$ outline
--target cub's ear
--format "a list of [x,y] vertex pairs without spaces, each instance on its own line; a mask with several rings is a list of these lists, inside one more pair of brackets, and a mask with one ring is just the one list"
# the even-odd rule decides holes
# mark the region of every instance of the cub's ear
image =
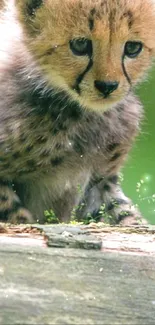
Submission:
[[38,33],[41,27],[40,24],[42,20],[42,15],[40,11],[46,1],[47,0],[15,0],[15,7],[16,5],[19,20],[22,24],[26,32],[31,36],[33,36]]
[[16,4],[16,6],[20,8],[23,12],[24,13],[29,16],[34,16],[36,12],[43,4],[44,0],[15,0]]

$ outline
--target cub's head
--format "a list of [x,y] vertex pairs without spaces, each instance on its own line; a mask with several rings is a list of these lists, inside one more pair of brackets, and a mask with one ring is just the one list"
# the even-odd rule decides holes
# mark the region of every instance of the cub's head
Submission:
[[126,95],[135,84],[142,80],[151,62],[155,52],[155,0],[49,0],[16,0],[17,12],[25,34],[25,41],[30,52],[33,56],[51,85],[55,87],[58,91],[65,90],[72,98],[77,100],[88,109],[99,110],[103,111],[117,103]]

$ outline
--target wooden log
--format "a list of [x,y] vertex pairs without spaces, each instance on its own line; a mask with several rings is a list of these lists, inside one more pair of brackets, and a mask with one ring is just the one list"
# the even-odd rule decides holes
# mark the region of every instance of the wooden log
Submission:
[[[42,236],[36,227],[1,227],[0,242],[0,324],[108,324],[132,325],[155,324],[155,253],[154,249],[155,243],[155,229],[151,227],[143,228],[116,228],[90,225],[85,227],[81,226],[63,226],[50,227],[40,226],[43,230]],[[50,236],[54,236],[52,233],[58,234],[55,236],[69,238],[69,234],[76,236],[92,236],[91,240],[95,237],[98,242],[102,241],[102,246],[100,250],[67,248],[56,248],[47,246],[50,241]]]

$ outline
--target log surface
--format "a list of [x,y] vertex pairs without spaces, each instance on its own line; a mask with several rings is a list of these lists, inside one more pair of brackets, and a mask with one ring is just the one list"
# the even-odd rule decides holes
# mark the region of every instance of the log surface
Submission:
[[[89,226],[78,230],[85,234],[90,232],[96,238],[96,242],[102,240],[102,248],[99,250],[70,248],[47,247],[48,242],[47,239],[49,232],[49,226],[44,237],[38,232],[31,234],[15,231],[14,234],[1,232],[0,239],[0,324],[96,324],[102,324],[109,325],[113,324],[128,325],[138,325],[155,324],[155,256],[153,250],[149,252],[149,246],[145,251],[139,250],[141,239],[144,247],[144,242],[149,242],[154,244],[154,230],[141,231],[137,235],[137,230],[133,231],[118,229],[104,228]],[[71,230],[66,226],[65,230],[57,231],[59,236],[65,231],[66,239]],[[131,250],[132,240],[127,241],[127,235],[131,239],[130,235],[134,236],[133,242],[138,244]],[[126,244],[124,251],[122,248],[123,239]],[[118,235],[122,236],[120,242],[118,240]],[[74,226],[73,232],[78,236]],[[91,241],[95,240],[91,237]]]

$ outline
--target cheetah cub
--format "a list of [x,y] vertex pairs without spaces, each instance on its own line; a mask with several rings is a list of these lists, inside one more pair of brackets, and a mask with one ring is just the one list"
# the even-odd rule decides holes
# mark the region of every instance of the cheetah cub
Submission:
[[69,222],[73,209],[78,220],[88,215],[98,218],[100,209],[104,206],[104,212],[112,216],[112,222],[125,225],[136,224],[140,214],[121,190],[118,180],[118,174],[125,159],[139,130],[139,126],[142,116],[142,106],[138,99],[133,95],[133,87],[142,80],[152,62],[155,50],[155,0],[10,0],[6,0],[4,9],[0,15],[0,219],[11,223],[45,221],[44,211],[52,209],[60,221]]

